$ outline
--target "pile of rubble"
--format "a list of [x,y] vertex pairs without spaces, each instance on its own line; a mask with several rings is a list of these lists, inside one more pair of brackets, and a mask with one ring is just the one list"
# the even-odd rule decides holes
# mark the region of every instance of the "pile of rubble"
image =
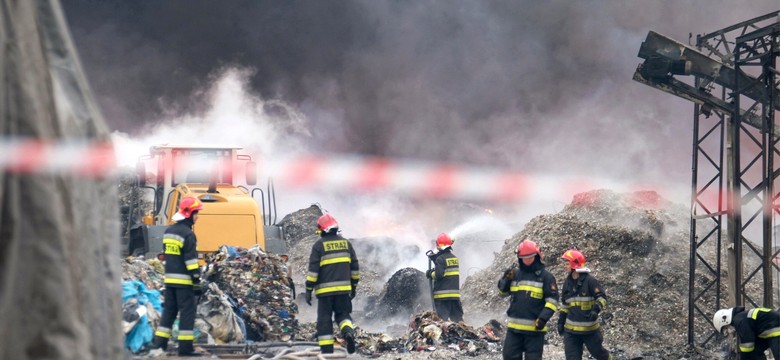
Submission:
[[[353,312],[358,334],[358,353],[363,357],[386,359],[460,358],[467,356],[478,359],[499,359],[504,332],[503,317],[508,306],[507,299],[497,294],[496,281],[504,270],[516,264],[515,250],[520,241],[529,237],[540,244],[548,268],[561,285],[566,275],[563,261],[558,256],[574,245],[588,256],[588,266],[603,285],[609,298],[609,304],[602,314],[605,345],[617,359],[703,359],[719,357],[713,353],[693,353],[687,346],[688,257],[689,249],[689,215],[685,206],[669,203],[653,192],[619,194],[605,189],[579,194],[560,213],[537,216],[520,232],[507,239],[490,266],[467,277],[461,291],[467,323],[442,322],[431,311],[429,285],[422,272],[412,268],[393,269],[388,267],[393,257],[419,253],[418,248],[397,246],[392,239],[352,239],[361,263],[361,279],[354,308],[364,305],[366,310]],[[281,222],[290,251],[287,265],[275,255],[265,254],[257,249],[239,249],[239,256],[218,256],[205,277],[217,288],[208,292],[201,304],[211,302],[212,306],[199,309],[199,318],[207,323],[209,316],[234,312],[238,315],[234,325],[229,315],[219,320],[233,328],[245,326],[248,339],[310,341],[316,337],[314,320],[298,324],[298,308],[292,299],[286,278],[290,274],[302,293],[311,246],[319,238],[314,232],[316,221],[323,211],[316,205],[287,215]],[[163,275],[150,264],[128,267],[126,278],[140,279],[150,288],[159,288]],[[553,331],[547,334],[545,357],[563,358],[562,338]],[[383,322],[385,330],[373,333],[359,327],[373,320]],[[714,259],[716,250],[704,248],[698,252],[709,261]],[[215,334],[207,325],[202,329],[219,342],[231,337]],[[486,324],[476,329],[467,324]],[[697,323],[697,327],[706,328],[709,324]],[[376,244],[388,244],[392,251]],[[235,336],[230,342],[242,342]]]
[[[605,189],[576,195],[571,203],[557,214],[539,216],[531,220],[521,232],[508,239],[491,266],[468,278],[462,289],[465,312],[472,313],[499,314],[508,308],[507,300],[499,295],[495,283],[504,270],[516,264],[515,249],[523,239],[531,238],[541,246],[547,268],[561,284],[567,275],[560,255],[572,246],[579,248],[587,257],[589,267],[604,287],[610,302],[602,317],[605,346],[621,358],[648,358],[661,359],[700,356],[690,354],[687,348],[688,261],[689,245],[689,213],[685,207],[667,202],[654,192],[619,194]],[[562,342],[557,333],[549,332],[548,337],[551,346],[562,348]],[[706,256],[716,257],[713,248]],[[696,325],[704,329],[710,325],[702,323]],[[699,358],[713,358],[708,355]]]
[[366,313],[365,318],[369,320],[378,320],[382,321],[389,318],[400,317],[407,320],[413,314],[422,310],[431,308],[430,287],[423,272],[413,268],[404,268],[394,273],[378,296],[370,296],[365,309]]
[[[398,354],[405,354],[403,358],[414,357],[417,353],[424,358],[430,357],[432,353],[436,353],[438,358],[459,358],[464,356],[475,357],[495,355],[500,354],[501,345],[506,327],[496,320],[492,320],[477,329],[461,322],[442,321],[433,311],[422,311],[410,317],[408,324],[400,325],[403,330],[400,336],[393,336],[385,332],[375,333],[366,332],[358,326],[357,330],[357,353],[363,356],[374,358],[386,355],[392,358],[398,358]],[[313,338],[316,332],[315,323],[303,325],[301,331]],[[340,333],[335,332],[336,339],[341,345],[346,346],[346,342],[341,337]]]
[[164,266],[159,260],[155,259],[145,260],[142,258],[128,257],[122,261],[122,281],[131,281],[136,280],[142,282],[147,289],[162,289],[164,280]]
[[248,249],[238,248],[232,249],[224,245],[215,257],[215,261],[211,262],[204,275],[204,281],[217,284],[218,288],[230,297],[245,304],[245,309],[241,313],[242,318],[246,321],[247,339],[255,341],[287,341],[295,338],[298,322],[295,316],[299,310],[293,300],[288,280],[287,266],[278,255],[265,253],[258,246]]

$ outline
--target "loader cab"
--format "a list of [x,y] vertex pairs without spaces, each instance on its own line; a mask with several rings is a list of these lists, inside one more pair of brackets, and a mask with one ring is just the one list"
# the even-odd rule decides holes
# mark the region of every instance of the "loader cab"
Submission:
[[140,157],[137,165],[138,187],[150,197],[151,209],[146,211],[147,234],[143,250],[130,249],[130,254],[142,252],[148,256],[155,256],[162,251],[161,239],[166,228],[173,223],[172,217],[177,212],[179,201],[186,196],[195,196],[205,203],[194,229],[198,242],[198,252],[203,254],[215,251],[222,245],[249,247],[258,245],[267,252],[282,253],[287,252],[280,226],[276,224],[276,208],[273,184],[270,179],[265,191],[256,187],[257,175],[256,165],[251,156],[240,153],[241,147],[223,146],[203,146],[159,145],[150,147],[149,154]]

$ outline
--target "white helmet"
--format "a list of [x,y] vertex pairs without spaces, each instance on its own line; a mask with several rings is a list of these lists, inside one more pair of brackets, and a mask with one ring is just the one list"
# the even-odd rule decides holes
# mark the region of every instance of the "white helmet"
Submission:
[[733,308],[724,309],[718,310],[715,314],[713,318],[713,324],[718,332],[722,332],[722,328],[731,324],[733,312]]

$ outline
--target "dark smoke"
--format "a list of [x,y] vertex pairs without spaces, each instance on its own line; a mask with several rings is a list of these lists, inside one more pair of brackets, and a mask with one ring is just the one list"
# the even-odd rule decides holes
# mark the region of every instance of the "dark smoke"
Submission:
[[641,176],[645,179],[684,182],[690,178],[691,104],[630,80],[639,59],[636,55],[647,30],[656,30],[685,43],[689,33],[703,34],[777,9],[777,0],[725,1],[548,1],[242,1],[220,2],[195,0],[167,1],[62,1],[83,62],[108,123],[116,130],[138,135],[168,115],[202,111],[203,103],[197,95],[213,76],[228,67],[252,68],[250,84],[259,97],[289,102],[307,115],[319,150],[483,164],[534,171],[594,174],[622,178]]

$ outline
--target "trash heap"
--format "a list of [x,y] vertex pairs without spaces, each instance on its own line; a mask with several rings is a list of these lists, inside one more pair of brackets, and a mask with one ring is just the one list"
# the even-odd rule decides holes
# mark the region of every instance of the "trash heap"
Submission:
[[464,355],[475,356],[481,353],[500,351],[499,344],[506,329],[502,324],[495,320],[491,320],[485,325],[476,329],[461,322],[442,321],[433,311],[425,311],[414,316],[409,325],[409,332],[403,347],[408,351],[430,351],[442,348],[454,349]]
[[374,296],[374,301],[367,304],[365,317],[368,319],[385,319],[389,317],[401,316],[405,318],[409,318],[413,314],[425,308],[431,309],[431,303],[429,289],[425,276],[421,271],[413,268],[404,268],[395,272],[388,281],[377,299]]
[[298,312],[297,305],[293,302],[292,295],[287,279],[287,267],[278,255],[265,253],[257,246],[248,249],[223,246],[218,253],[211,256],[214,260],[209,266],[204,276],[205,281],[216,284],[228,296],[244,303],[247,309],[241,314],[246,323],[247,339],[255,341],[286,341],[294,339],[299,325],[295,316]]
[[[209,283],[199,301],[197,309],[197,322],[196,327],[204,334],[208,333],[216,344],[229,344],[242,343],[245,339],[246,327],[242,316],[246,309],[242,302],[236,301],[219,289],[216,283]],[[202,339],[201,343],[209,343],[208,339]]]
[[131,281],[136,280],[141,282],[145,285],[146,289],[153,289],[160,290],[164,288],[164,266],[159,260],[155,259],[146,260],[141,257],[127,257],[122,262],[122,281]]
[[[500,353],[502,341],[507,328],[496,320],[491,320],[482,327],[474,328],[462,322],[443,321],[432,311],[422,311],[411,316],[402,336],[393,336],[384,332],[374,333],[367,332],[358,326],[356,330],[357,351],[362,355],[371,357],[384,356],[388,354],[408,354],[411,358],[413,353],[421,352],[428,354],[435,352],[438,358],[458,358],[464,356],[477,356],[496,353]],[[302,325],[301,332],[307,338],[314,338],[316,333],[315,322]],[[334,335],[338,343],[346,348],[346,344],[339,331],[334,330]]]
[[[468,313],[501,314],[508,308],[507,298],[500,297],[495,284],[502,272],[517,263],[515,251],[521,240],[530,238],[540,245],[547,268],[555,277],[560,287],[567,275],[561,254],[574,245],[587,256],[587,265],[606,290],[609,306],[601,313],[605,347],[629,358],[668,358],[691,357],[686,351],[688,286],[689,212],[684,206],[668,202],[654,192],[617,193],[609,190],[597,190],[579,194],[559,213],[534,217],[522,231],[507,240],[491,266],[469,277],[462,288],[464,311]],[[554,331],[547,334],[550,345],[562,348],[562,339]],[[714,249],[702,248],[700,253],[714,261]],[[703,329],[710,324],[702,322],[695,325]],[[557,322],[557,314],[550,322]]]
[[162,297],[159,289],[163,289],[164,271],[161,263],[156,259],[147,261],[142,258],[129,257],[122,261],[122,324],[124,336],[124,347],[134,353],[138,353],[146,350],[151,343],[154,330],[159,323],[162,310]]

